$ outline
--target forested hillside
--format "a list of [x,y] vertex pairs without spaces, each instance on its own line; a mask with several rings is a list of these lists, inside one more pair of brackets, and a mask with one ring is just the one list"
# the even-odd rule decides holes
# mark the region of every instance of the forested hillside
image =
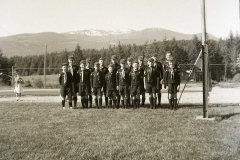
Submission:
[[[119,41],[118,45],[111,45],[107,48],[97,49],[81,49],[81,44],[77,44],[76,48],[72,51],[64,50],[59,52],[55,52],[47,53],[46,63],[47,69],[47,74],[54,74],[59,73],[59,69],[63,62],[67,62],[67,57],[70,55],[74,55],[76,64],[79,64],[79,61],[83,59],[90,58],[92,59],[92,64],[97,61],[101,57],[105,57],[105,65],[108,65],[110,61],[110,57],[113,55],[117,55],[118,59],[130,57],[136,58],[141,55],[145,56],[145,60],[153,55],[156,55],[159,61],[164,61],[166,51],[172,51],[176,58],[180,64],[194,64],[195,61],[201,49],[201,41],[195,34],[191,40],[177,40],[174,38],[168,41],[165,37],[162,41],[157,41],[155,40],[152,44],[146,41],[144,45],[128,44],[129,45],[123,44]],[[240,52],[240,38],[238,35],[234,36],[231,32],[230,35],[226,40],[219,39],[218,41],[214,40],[207,40],[210,62],[212,64],[227,64],[227,78],[231,79],[235,74],[240,73],[240,69],[237,60],[239,56]],[[4,57],[4,53],[1,53],[0,62],[1,60],[1,69],[10,68],[13,64],[14,68],[19,68],[20,74],[25,76],[34,74],[41,75],[43,74],[44,60],[44,55],[34,56],[15,56],[8,58]],[[212,75],[212,79],[218,81],[222,80],[224,73],[224,66],[212,66],[211,69]]]

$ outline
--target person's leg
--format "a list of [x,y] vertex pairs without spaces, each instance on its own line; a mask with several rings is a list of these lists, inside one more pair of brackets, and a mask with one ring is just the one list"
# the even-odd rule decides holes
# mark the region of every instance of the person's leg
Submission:
[[65,97],[62,97],[62,109],[65,109]]
[[98,96],[99,104],[99,108],[102,108],[102,95],[101,88],[99,88],[98,91]]
[[16,101],[18,101],[19,100],[18,93],[16,93]]
[[67,90],[67,94],[69,98],[69,108],[72,109],[72,92],[70,88]]
[[145,90],[143,90],[142,95],[142,107],[144,107],[145,103],[145,93],[146,95]]
[[136,103],[136,108],[139,108],[140,106],[140,94],[137,94],[136,97],[136,101],[135,99]]
[[157,96],[158,102],[158,107],[161,107],[161,89],[159,89],[157,94],[158,98]]
[[153,93],[152,95],[153,99],[152,97],[153,105],[153,109],[156,109],[156,93]]
[[73,93],[73,101],[74,107],[72,108],[76,109],[77,107],[77,93]]
[[153,98],[152,93],[148,93],[149,95],[150,108],[153,108]]

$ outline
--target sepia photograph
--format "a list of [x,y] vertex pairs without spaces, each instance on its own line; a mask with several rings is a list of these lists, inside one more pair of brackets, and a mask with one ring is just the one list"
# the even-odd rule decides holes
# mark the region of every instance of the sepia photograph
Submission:
[[0,133],[0,160],[36,160],[143,160],[240,160],[240,0],[67,0],[0,0]]

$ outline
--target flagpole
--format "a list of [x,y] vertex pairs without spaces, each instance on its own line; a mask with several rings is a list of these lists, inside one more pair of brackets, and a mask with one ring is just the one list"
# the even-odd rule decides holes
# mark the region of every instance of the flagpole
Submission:
[[208,85],[209,84],[208,81],[208,56],[207,47],[205,47],[206,43],[206,22],[205,5],[205,0],[200,0],[202,1],[201,6],[202,4],[202,56],[203,62],[202,60],[203,72],[203,118],[208,118],[208,94],[209,90]]
[[186,85],[188,82],[194,70],[195,66],[196,65],[194,65],[189,75],[188,76],[187,81],[186,81],[180,96],[178,100],[178,103],[176,104],[179,104],[180,100],[186,86]]

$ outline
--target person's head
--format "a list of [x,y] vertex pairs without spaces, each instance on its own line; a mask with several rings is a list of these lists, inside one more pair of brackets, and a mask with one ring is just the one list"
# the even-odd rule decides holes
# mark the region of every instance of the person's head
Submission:
[[153,58],[149,58],[147,63],[148,63],[149,68],[150,67],[154,65],[154,59]]
[[73,56],[69,56],[68,59],[69,66],[70,65],[74,64],[73,63],[74,57]]
[[92,59],[88,58],[86,60],[86,67],[89,68],[90,66],[91,60]]
[[122,69],[125,68],[125,59],[121,59],[120,61],[120,65]]
[[84,70],[85,68],[86,62],[87,61],[83,60],[80,62],[80,66],[81,70]]
[[127,64],[128,66],[132,66],[132,61],[133,61],[132,57],[128,57],[127,60]]
[[167,51],[166,54],[166,60],[170,61],[171,60],[173,59],[172,53],[169,51]]
[[108,71],[111,73],[113,73],[113,66],[114,68],[113,64],[109,64],[108,67]]
[[99,65],[102,66],[103,66],[104,62],[104,58],[100,58],[99,61]]
[[157,60],[156,56],[154,55],[150,58],[152,58],[155,63]]
[[118,63],[117,62],[117,56],[116,55],[112,55],[111,60],[112,64]]
[[62,71],[65,72],[67,71],[67,63],[62,63]]
[[144,60],[143,56],[139,56],[138,58],[138,62],[140,66],[143,64],[143,60]]
[[138,69],[138,61],[133,61],[132,65],[133,69],[133,71],[137,71]]
[[19,77],[19,73],[17,69],[14,71],[14,76],[17,77]]
[[95,71],[97,71],[99,68],[99,64],[100,63],[96,62],[95,61],[94,66]]

